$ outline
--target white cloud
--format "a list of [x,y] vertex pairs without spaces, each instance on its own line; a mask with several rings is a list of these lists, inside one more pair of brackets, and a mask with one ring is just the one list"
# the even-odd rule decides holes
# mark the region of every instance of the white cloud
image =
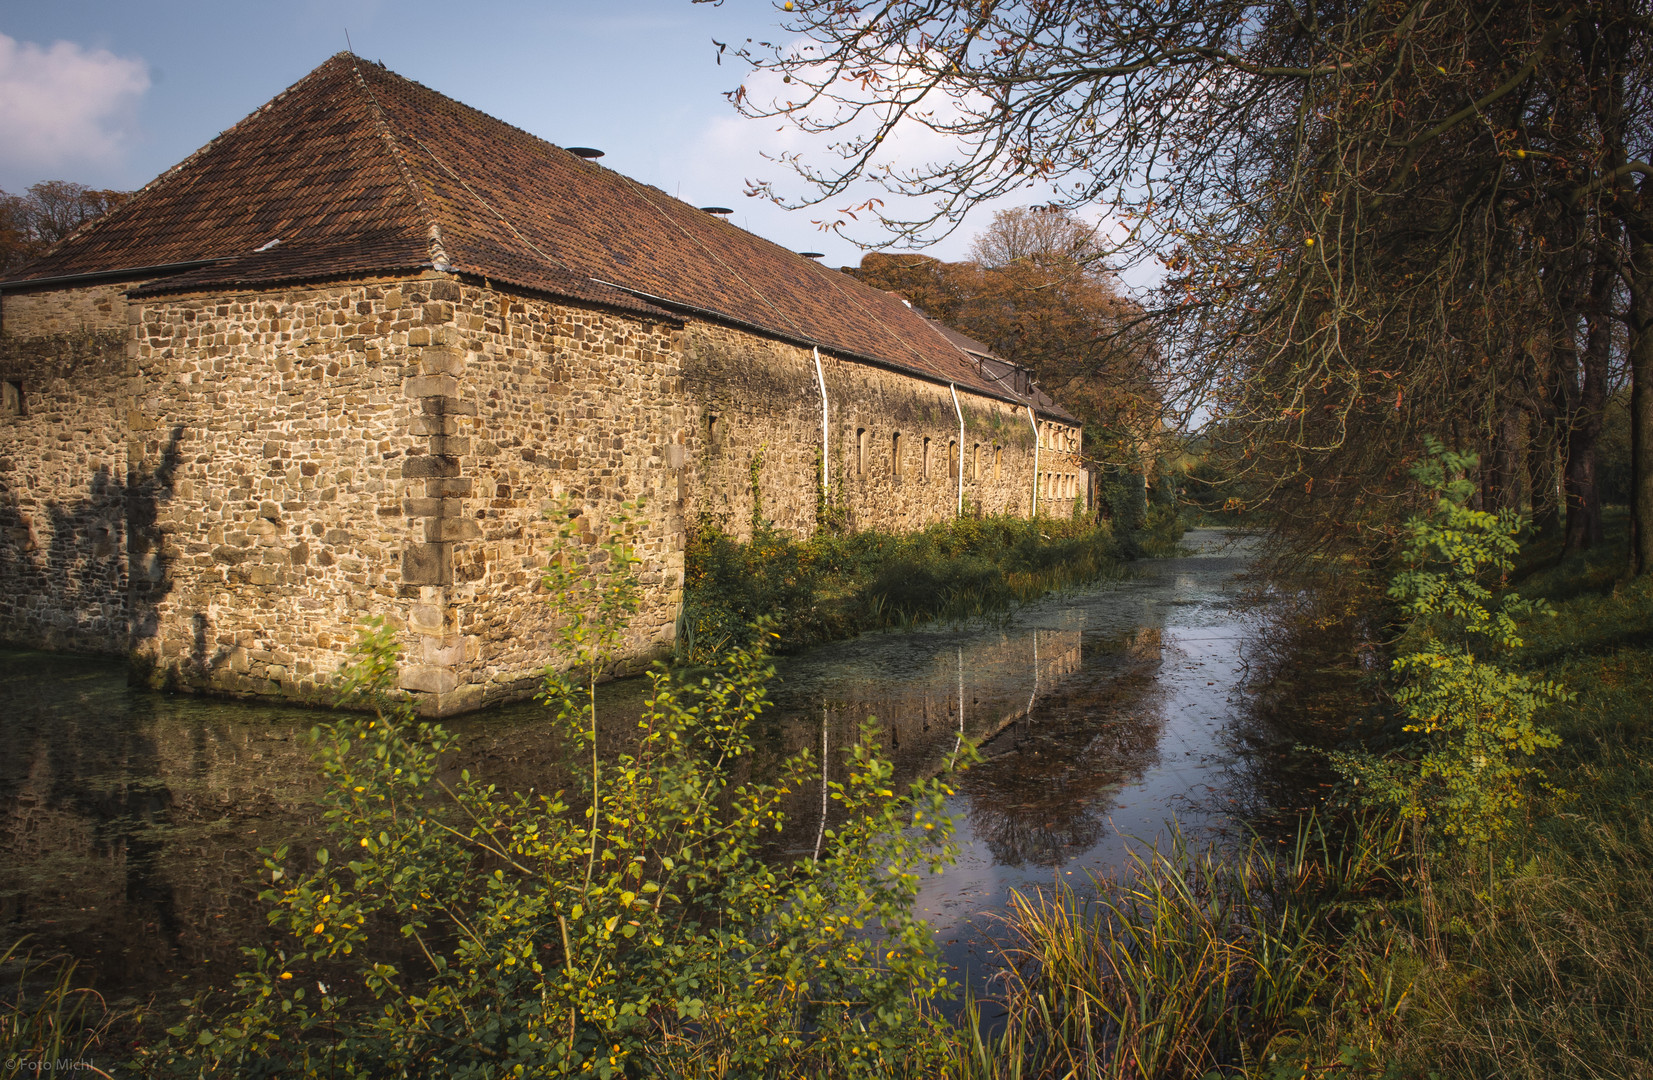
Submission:
[[0,34],[0,147],[8,172],[54,170],[73,164],[111,165],[118,163],[130,138],[137,101],[151,86],[146,64],[140,59],[118,57],[104,49],[90,50],[64,40],[45,47]]

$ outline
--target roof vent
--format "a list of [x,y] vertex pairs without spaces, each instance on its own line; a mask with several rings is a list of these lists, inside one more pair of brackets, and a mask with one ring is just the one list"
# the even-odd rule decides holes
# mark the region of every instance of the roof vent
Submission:
[[568,152],[583,159],[591,160],[600,158],[604,156],[604,152],[598,149],[589,147],[567,147]]
[[275,238],[254,249],[255,253],[265,252],[272,249],[281,244],[282,240],[279,238]]
[[824,257],[824,253],[808,251],[798,253],[803,257],[810,259],[818,259]]
[[731,208],[716,206],[707,206],[699,208],[703,211],[710,214],[722,216],[729,215],[733,212]]

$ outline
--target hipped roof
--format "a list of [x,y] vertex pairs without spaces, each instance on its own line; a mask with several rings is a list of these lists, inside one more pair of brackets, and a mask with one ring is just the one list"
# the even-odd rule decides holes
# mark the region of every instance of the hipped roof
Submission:
[[258,287],[376,273],[448,270],[519,288],[652,316],[691,313],[948,383],[1068,419],[1048,398],[1009,393],[971,356],[895,297],[831,270],[650,187],[578,156],[351,54],[342,52],[143,189],[134,198],[62,242],[7,284],[143,269],[141,294]]

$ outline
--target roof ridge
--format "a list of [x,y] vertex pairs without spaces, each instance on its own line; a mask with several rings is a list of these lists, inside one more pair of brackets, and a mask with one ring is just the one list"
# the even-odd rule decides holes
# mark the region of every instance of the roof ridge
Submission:
[[527,247],[549,263],[560,267],[573,276],[594,280],[582,275],[565,261],[545,251],[530,240],[500,210],[485,199],[421,139],[413,136],[413,141],[439,167],[451,177],[480,205],[491,213],[518,239]]
[[427,244],[434,270],[445,271],[451,268],[451,262],[443,240],[440,222],[426,200],[423,189],[408,163],[397,135],[376,96],[361,71],[356,54],[345,52],[336,55],[351,57],[351,72],[355,82],[366,95],[375,126],[401,177],[408,188],[417,211],[427,224]]

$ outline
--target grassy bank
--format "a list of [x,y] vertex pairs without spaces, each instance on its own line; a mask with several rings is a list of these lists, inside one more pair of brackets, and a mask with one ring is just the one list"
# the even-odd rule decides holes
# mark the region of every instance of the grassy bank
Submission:
[[[1536,713],[1560,744],[1515,759],[1537,770],[1504,787],[1507,825],[1478,834],[1463,827],[1474,803],[1450,798],[1404,808],[1348,782],[1301,828],[1296,846],[1257,842],[1247,852],[1221,857],[1180,849],[1146,855],[1085,899],[1071,891],[1018,903],[1011,927],[1018,969],[1006,987],[1009,1021],[1000,1036],[977,1040],[955,1065],[957,1075],[982,1077],[1444,1077],[1653,1076],[1653,770],[1653,581],[1624,581],[1626,538],[1622,516],[1598,551],[1562,560],[1555,540],[1528,541],[1513,575],[1523,596],[1550,604],[1518,620],[1522,647],[1485,653],[1517,678],[1563,685],[1577,696]],[[1406,732],[1404,681],[1367,677],[1354,710],[1391,715],[1389,724],[1361,730],[1364,748],[1384,747],[1383,762],[1425,759],[1444,745]],[[1498,783],[1445,772],[1432,781],[1447,795]],[[1323,716],[1321,735],[1335,743],[1341,725]],[[1417,644],[1415,634],[1389,642],[1397,656]],[[1482,701],[1483,717],[1505,707]]]
[[782,652],[885,627],[907,627],[933,620],[962,620],[1000,615],[1056,589],[1120,574],[1126,561],[1141,555],[1170,554],[1183,530],[1174,513],[1150,517],[1143,530],[1118,531],[1112,524],[1073,520],[970,517],[938,523],[916,533],[899,534],[865,531],[839,534],[822,530],[806,541],[769,529],[760,529],[750,542],[738,542],[707,521],[692,536],[686,559],[686,596],[679,636],[680,660],[699,661],[746,640],[751,624],[760,614],[774,619]]
[[1344,952],[1410,986],[1405,1000],[1383,1016],[1326,1014],[1314,1030],[1312,1061],[1327,1063],[1342,1046],[1370,1043],[1373,1068],[1381,1061],[1398,1075],[1643,1077],[1653,1074],[1653,824],[1648,813],[1653,793],[1653,580],[1622,580],[1627,550],[1626,521],[1613,520],[1608,543],[1593,553],[1561,560],[1555,539],[1528,544],[1519,573],[1521,594],[1550,602],[1557,616],[1524,620],[1523,673],[1563,684],[1577,699],[1549,710],[1545,719],[1561,743],[1538,759],[1550,790],[1539,790],[1520,826],[1499,844],[1429,861],[1432,877],[1421,890],[1416,874],[1399,873],[1393,896],[1381,908],[1392,929],[1367,943],[1343,942]]

